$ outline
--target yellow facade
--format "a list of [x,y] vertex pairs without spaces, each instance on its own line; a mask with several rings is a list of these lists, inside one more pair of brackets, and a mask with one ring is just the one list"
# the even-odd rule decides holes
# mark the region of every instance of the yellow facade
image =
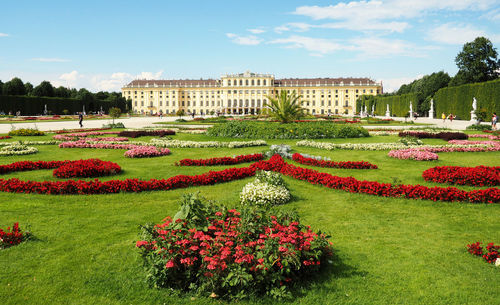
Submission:
[[376,95],[382,93],[382,84],[367,78],[352,78],[276,79],[272,74],[259,74],[247,72],[238,74],[222,76],[219,80],[134,80],[122,88],[122,96],[132,101],[133,112],[139,113],[158,114],[156,113],[171,114],[183,109],[185,113],[206,114],[259,114],[265,106],[268,96],[275,96],[285,89],[290,93],[294,91],[301,96],[302,106],[311,114],[354,114],[356,111],[355,107],[357,98],[362,95]]

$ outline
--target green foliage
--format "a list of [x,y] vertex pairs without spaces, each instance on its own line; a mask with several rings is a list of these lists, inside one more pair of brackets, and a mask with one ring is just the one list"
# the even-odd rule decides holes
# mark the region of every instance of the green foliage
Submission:
[[42,81],[38,86],[33,89],[32,95],[42,97],[40,96],[49,97],[54,97],[55,95],[54,87],[53,87],[51,83],[47,81]]
[[444,112],[446,114],[452,113],[457,116],[457,119],[468,120],[471,118],[470,113],[472,109],[473,98],[477,98],[477,109],[485,109],[487,114],[486,118],[491,117],[493,112],[500,113],[500,80],[495,80],[493,81],[462,85],[463,86],[441,88],[434,97],[436,113],[439,115]]
[[43,131],[40,131],[37,129],[21,128],[23,129],[15,129],[11,130],[8,134],[10,136],[41,136],[45,135]]
[[488,124],[473,124],[466,127],[467,130],[476,130],[480,131],[487,130],[492,130],[492,126]]
[[357,99],[356,106],[357,112],[364,108],[365,104],[368,111],[371,111],[373,105],[375,104],[375,114],[379,116],[385,115],[387,104],[389,104],[390,110],[392,116],[403,117],[407,115],[409,111],[409,104],[411,100],[413,103],[414,111],[416,111],[416,102],[418,99],[417,93],[407,93],[409,94],[397,95],[374,96],[368,95],[364,95]]
[[125,128],[124,124],[121,122],[119,122],[117,123],[104,124],[103,123],[102,128]]
[[346,124],[337,124],[329,122],[312,122],[290,123],[283,124],[275,123],[270,123],[239,121],[230,121],[230,122],[219,124],[212,127],[207,130],[207,134],[211,136],[238,138],[267,139],[307,139],[330,138],[350,138],[369,137],[368,131],[359,126]]
[[301,96],[296,94],[296,92],[289,93],[285,90],[282,90],[277,98],[270,96],[266,97],[269,99],[265,106],[269,107],[269,112],[270,116],[274,118],[283,123],[288,123],[294,120],[302,118],[305,114],[305,110],[301,106],[301,101],[300,103]]
[[120,117],[121,116],[121,112],[120,108],[114,107],[113,107],[109,109],[109,115],[113,120],[113,126],[114,124],[114,120]]
[[22,80],[16,77],[11,80],[7,82],[3,85],[2,91],[3,95],[25,95],[26,93],[26,89]]
[[178,111],[177,109],[176,115],[180,117],[184,116],[185,114],[185,113],[184,109],[179,109]]
[[496,79],[499,75],[500,67],[500,59],[497,58],[498,54],[490,40],[484,37],[477,37],[474,41],[464,44],[462,51],[456,56],[455,61],[459,70],[458,76],[461,82],[464,81],[467,83],[482,82]]

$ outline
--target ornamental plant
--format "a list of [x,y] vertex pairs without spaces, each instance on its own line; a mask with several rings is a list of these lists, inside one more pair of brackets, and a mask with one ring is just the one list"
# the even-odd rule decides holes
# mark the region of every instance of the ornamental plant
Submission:
[[104,161],[97,159],[89,159],[85,160],[70,161],[53,170],[53,176],[60,178],[83,177],[94,177],[107,176],[114,175],[121,172],[121,168],[118,164],[108,161]]
[[253,296],[265,295],[278,298],[291,297],[290,285],[301,283],[306,277],[319,271],[327,262],[332,253],[332,247],[326,235],[312,231],[311,227],[301,224],[297,215],[284,212],[274,212],[244,207],[239,211],[204,201],[194,194],[184,195],[180,209],[173,218],[167,216],[160,225],[142,225],[142,237],[136,244],[142,256],[147,280],[152,286],[194,292],[201,295],[229,299],[241,299]]
[[410,148],[409,149],[393,150],[391,150],[388,154],[389,157],[400,159],[409,159],[419,161],[429,161],[438,160],[438,155],[435,153],[428,151]]
[[476,256],[480,256],[486,261],[491,264],[495,264],[496,266],[500,266],[500,256],[499,252],[500,248],[500,245],[496,245],[493,243],[489,243],[486,247],[486,252],[484,252],[484,250],[480,242],[475,242],[477,243],[468,244],[467,247],[468,252]]
[[423,172],[422,177],[427,181],[442,183],[477,186],[493,186],[500,185],[500,166],[494,167],[483,166],[471,167],[449,166],[441,166],[430,168]]
[[39,129],[21,128],[23,129],[18,129],[12,130],[7,134],[10,136],[41,136],[45,135],[44,132],[37,130]]
[[37,148],[24,145],[17,143],[13,143],[15,144],[5,146],[0,148],[0,156],[23,155],[32,154],[39,152]]
[[12,137],[10,136],[6,135],[8,136],[0,136],[0,140],[3,139],[8,139]]
[[255,180],[245,185],[240,194],[240,201],[242,205],[257,206],[263,208],[268,208],[272,206],[287,203],[291,198],[290,193],[286,186],[285,182],[280,174],[272,171],[257,171]]
[[175,135],[175,131],[171,130],[129,130],[125,131],[122,131],[117,135],[123,137],[136,138],[144,136],[150,136],[163,137],[169,135]]
[[0,230],[0,249],[2,249],[17,245],[24,241],[29,239],[31,237],[31,233],[29,231],[25,231],[23,232],[19,227],[19,223],[17,222],[12,226],[12,230],[10,226],[4,231],[1,227]]
[[248,155],[241,155],[234,157],[222,157],[218,158],[200,159],[183,159],[179,161],[176,165],[181,166],[202,166],[225,165],[230,165],[243,163],[257,161],[262,160],[265,156],[261,154],[250,154]]
[[170,150],[166,148],[159,148],[152,146],[138,146],[136,147],[131,149],[125,152],[124,155],[125,157],[134,158],[147,158],[161,156],[168,155],[170,154]]
[[298,153],[292,155],[292,160],[299,163],[309,165],[321,167],[337,168],[352,169],[378,169],[377,165],[372,164],[368,162],[362,161],[343,161],[339,162],[324,160],[318,160],[314,158],[309,158],[302,155]]

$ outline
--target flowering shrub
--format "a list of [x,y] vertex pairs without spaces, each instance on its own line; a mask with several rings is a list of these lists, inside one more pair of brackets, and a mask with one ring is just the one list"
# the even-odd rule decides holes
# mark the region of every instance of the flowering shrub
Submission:
[[60,178],[81,177],[96,177],[113,175],[118,173],[122,170],[118,164],[108,161],[104,161],[97,159],[88,159],[86,160],[68,161],[53,171],[53,175]]
[[240,202],[244,205],[258,206],[264,208],[268,208],[273,205],[278,205],[283,204],[289,201],[291,197],[290,194],[282,177],[279,173],[268,171],[258,171],[256,174],[256,178],[254,182],[249,183],[244,186],[240,195]]
[[407,146],[413,145],[411,146],[423,145],[423,142],[420,140],[414,137],[406,136],[408,137],[401,137],[403,138],[399,139],[399,142]]
[[250,154],[248,155],[241,155],[234,157],[222,157],[218,158],[200,159],[183,159],[179,161],[178,165],[183,166],[201,166],[224,165],[230,165],[243,163],[261,160],[265,157],[261,154]]
[[332,251],[331,244],[324,234],[316,233],[308,226],[302,225],[297,215],[280,213],[274,215],[264,210],[253,210],[244,207],[241,211],[204,203],[194,195],[186,195],[182,203],[181,208],[174,218],[166,217],[161,224],[142,226],[142,239],[136,242],[136,247],[140,249],[143,258],[148,280],[152,286],[192,291],[203,295],[228,299],[239,299],[254,295],[265,295],[281,298],[291,296],[289,285],[301,281],[303,277],[316,272],[325,264]]
[[400,138],[401,137],[406,137],[411,136],[409,137],[424,138],[437,138],[442,139],[446,141],[453,140],[461,140],[468,139],[468,135],[464,133],[458,132],[444,132],[434,133],[430,132],[414,131],[404,131],[399,133]]
[[434,182],[465,185],[480,186],[493,186],[500,185],[500,167],[492,167],[484,166],[470,167],[448,166],[438,167],[440,166],[425,170],[422,175],[425,180]]
[[486,246],[487,252],[485,253],[484,254],[483,249],[480,242],[475,242],[477,243],[468,244],[467,247],[469,253],[476,256],[480,256],[489,263],[492,264],[494,263],[496,266],[500,266],[500,254],[499,256],[500,245],[496,245],[493,243],[488,243],[487,248]]
[[223,142],[215,141],[198,141],[200,142],[192,141],[170,140],[156,139],[152,139],[151,142],[156,146],[166,147],[185,148],[191,148],[220,147],[235,148],[255,146],[262,146],[268,144],[264,140],[246,141]]
[[19,223],[17,222],[13,224],[12,231],[10,227],[7,227],[6,231],[4,231],[1,227],[0,230],[0,249],[2,249],[20,244],[22,242],[29,239],[31,237],[31,233],[28,231],[23,232],[19,227]]
[[34,147],[30,147],[25,145],[17,144],[11,144],[13,145],[8,145],[0,148],[0,156],[22,155],[33,154],[38,152],[38,149]]
[[266,183],[277,186],[282,186],[286,187],[286,184],[281,174],[280,174],[276,172],[261,170],[263,171],[257,171],[255,175],[255,182],[262,183]]
[[265,152],[266,156],[266,157],[270,157],[276,154],[278,154],[284,158],[286,158],[291,159],[292,155],[291,150],[292,150],[290,145],[282,144],[278,144],[280,145],[271,145],[269,151]]
[[45,133],[36,129],[23,128],[23,129],[12,130],[7,134],[10,136],[43,136],[44,134]]
[[298,153],[294,153],[292,157],[293,160],[299,163],[309,165],[321,167],[339,168],[352,169],[377,169],[377,166],[368,162],[362,161],[351,161],[339,162],[319,160],[312,158],[307,158]]
[[429,151],[410,148],[409,149],[393,150],[391,150],[388,154],[389,157],[400,159],[408,159],[420,161],[429,161],[438,160],[438,155],[435,153]]
[[6,135],[8,136],[0,136],[0,140],[3,139],[8,139],[12,137],[10,136]]
[[175,135],[175,131],[171,130],[144,130],[130,131],[126,130],[128,131],[122,131],[117,135],[123,137],[136,138],[144,136],[152,136],[163,137],[169,135]]
[[166,148],[159,148],[152,146],[138,146],[136,147],[131,149],[125,152],[124,155],[126,157],[133,158],[137,158],[154,157],[168,155],[170,154],[170,150]]

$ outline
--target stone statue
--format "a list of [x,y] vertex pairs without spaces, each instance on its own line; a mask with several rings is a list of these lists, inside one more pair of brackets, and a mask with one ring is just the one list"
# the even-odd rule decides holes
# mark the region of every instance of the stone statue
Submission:
[[386,118],[390,118],[390,113],[389,104],[387,104],[387,106],[385,116]]
[[376,115],[375,114],[375,106],[373,103],[372,108],[372,116]]
[[475,97],[473,97],[473,99],[472,108],[473,108],[470,113],[471,113],[471,117],[470,121],[475,123],[477,120],[476,112],[477,108],[477,101]]
[[410,111],[409,109],[410,120],[413,120],[414,119],[413,112],[413,108],[411,100],[410,102],[409,107]]
[[431,118],[431,120],[434,116],[434,103],[432,98],[430,102],[429,118]]
[[477,101],[475,97],[473,97],[473,101],[472,106],[474,111],[477,110]]

